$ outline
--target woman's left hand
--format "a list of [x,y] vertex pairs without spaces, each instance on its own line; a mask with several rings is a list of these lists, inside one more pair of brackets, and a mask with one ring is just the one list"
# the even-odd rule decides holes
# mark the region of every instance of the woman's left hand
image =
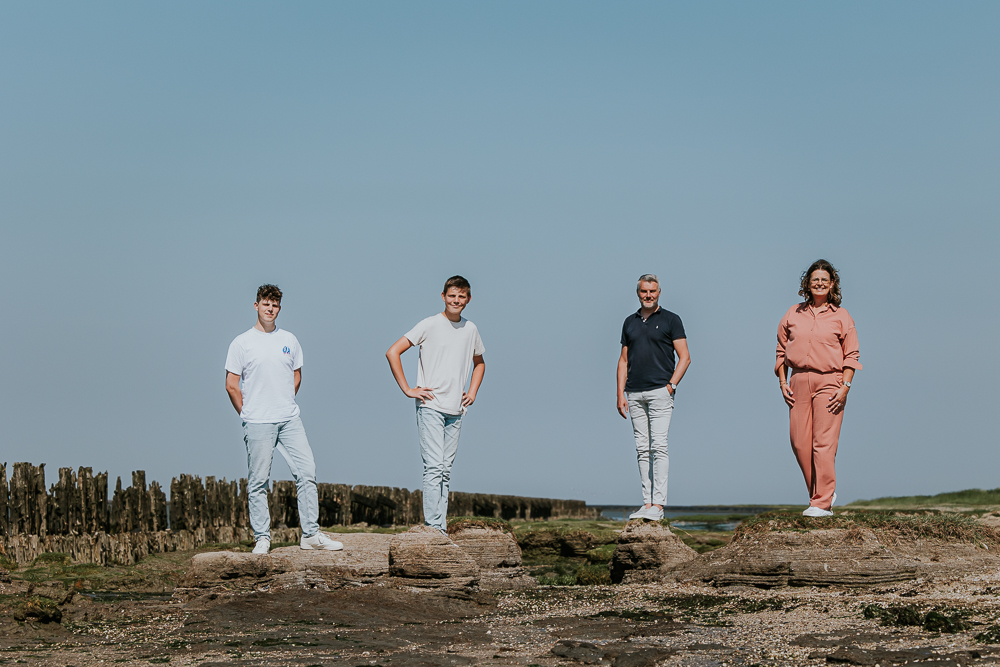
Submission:
[[835,415],[840,413],[844,408],[846,404],[849,387],[842,385],[829,400],[827,411]]

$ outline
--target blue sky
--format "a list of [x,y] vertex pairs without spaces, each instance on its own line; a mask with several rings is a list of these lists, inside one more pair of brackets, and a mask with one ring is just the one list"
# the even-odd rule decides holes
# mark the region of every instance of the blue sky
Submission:
[[[298,335],[306,356],[299,402],[323,481],[419,488],[420,465],[412,403],[398,391],[382,355],[417,320],[438,311],[442,280],[459,272],[472,281],[474,298],[467,311],[487,345],[485,383],[463,429],[452,489],[629,503],[641,500],[630,428],[615,412],[614,377],[621,323],[636,307],[635,278],[657,272],[663,281],[663,305],[683,318],[694,362],[679,391],[671,434],[670,504],[807,502],[787,438],[787,414],[772,373],[776,322],[796,297],[798,274],[820,256],[842,271],[845,305],[858,323],[862,363],[848,407],[837,464],[841,500],[999,486],[1000,449],[990,414],[998,401],[997,300],[990,287],[1000,243],[1000,85],[996,3],[139,3],[3,3],[0,15],[0,213],[5,253],[0,274],[8,286],[0,344],[0,459],[60,466],[89,466],[125,477],[136,468],[164,484],[177,473],[239,477],[246,471],[240,423],[224,392],[224,360],[230,340],[253,324],[256,285],[276,282],[286,293],[279,324]],[[415,352],[403,357],[414,374]]]

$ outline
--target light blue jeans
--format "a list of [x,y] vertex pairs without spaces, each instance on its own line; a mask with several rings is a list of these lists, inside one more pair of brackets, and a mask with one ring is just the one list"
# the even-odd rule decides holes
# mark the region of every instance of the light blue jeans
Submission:
[[416,412],[419,439],[423,464],[423,508],[425,525],[447,530],[447,514],[451,469],[457,453],[461,425],[462,415],[449,415],[427,407],[418,406]]
[[298,511],[303,535],[307,537],[318,533],[318,500],[314,459],[300,417],[288,421],[276,423],[244,423],[243,428],[248,457],[248,498],[250,521],[256,539],[270,538],[270,516],[268,504],[267,491],[274,448],[278,449],[288,465],[296,484]]
[[667,483],[669,467],[668,448],[668,432],[674,404],[674,399],[669,392],[668,387],[659,389],[627,393],[628,406],[634,433],[644,503],[665,506],[667,497]]

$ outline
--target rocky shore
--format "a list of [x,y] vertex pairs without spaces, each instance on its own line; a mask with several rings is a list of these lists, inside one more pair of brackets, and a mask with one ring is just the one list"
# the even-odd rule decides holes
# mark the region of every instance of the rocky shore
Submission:
[[[743,524],[726,546],[698,554],[661,523],[630,522],[602,552],[603,534],[583,538],[580,531],[534,531],[518,536],[504,522],[469,520],[451,525],[449,537],[422,526],[394,534],[340,533],[345,552],[308,552],[289,545],[262,557],[235,548],[176,557],[176,577],[158,591],[93,592],[67,578],[44,581],[44,563],[0,575],[0,662],[81,667],[112,663],[196,665],[728,665],[972,665],[1000,663],[1000,535],[988,520],[901,514],[894,518],[878,515],[838,516],[835,521],[801,526],[793,515],[764,517]],[[537,559],[582,558],[608,553],[606,585],[539,585]],[[60,573],[82,567],[65,562]]]

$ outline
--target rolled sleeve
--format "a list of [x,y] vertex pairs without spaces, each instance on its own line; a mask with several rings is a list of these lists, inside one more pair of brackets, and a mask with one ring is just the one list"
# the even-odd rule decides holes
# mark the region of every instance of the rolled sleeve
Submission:
[[843,362],[843,368],[851,368],[855,370],[861,370],[863,367],[859,359],[859,343],[856,329],[852,320],[850,326],[843,338],[842,345],[844,361]]
[[788,320],[786,315],[779,324],[777,335],[776,360],[774,370],[775,375],[780,377],[779,371],[786,362],[786,348],[788,340]]

